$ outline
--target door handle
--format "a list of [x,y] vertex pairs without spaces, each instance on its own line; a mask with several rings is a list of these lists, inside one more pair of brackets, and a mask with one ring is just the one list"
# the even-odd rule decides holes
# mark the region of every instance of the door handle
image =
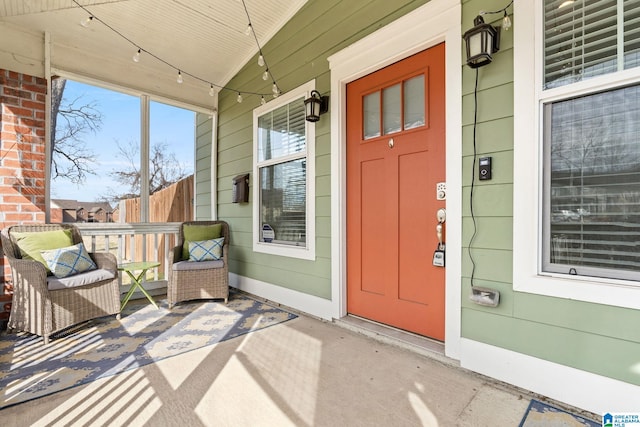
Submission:
[[436,215],[437,217],[436,233],[438,241],[438,250],[444,250],[443,233],[443,225],[446,220],[446,208],[439,208]]

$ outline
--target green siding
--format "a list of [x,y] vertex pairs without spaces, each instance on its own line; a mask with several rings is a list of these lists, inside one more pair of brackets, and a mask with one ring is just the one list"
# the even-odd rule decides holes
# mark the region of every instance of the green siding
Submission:
[[[473,229],[469,205],[472,165],[475,70],[465,66],[463,70],[463,207],[462,336],[471,339],[575,368],[640,385],[640,373],[637,369],[640,351],[639,311],[513,291],[512,257],[513,175],[518,169],[530,165],[513,165],[513,146],[518,143],[518,133],[513,127],[513,31],[501,34],[501,49],[495,56],[493,64],[479,69],[477,147],[478,156],[493,156],[493,179],[489,181],[476,181],[474,211],[476,215],[477,233],[471,250],[476,265],[474,285],[499,289],[502,303],[496,308],[478,306],[469,301],[472,265],[468,253],[468,248]],[[507,2],[494,0],[472,0],[463,3],[462,26],[463,32],[472,26],[473,19],[480,10],[499,10]],[[500,15],[493,15],[494,25],[499,25]],[[514,17],[514,27],[519,20],[527,17]]]

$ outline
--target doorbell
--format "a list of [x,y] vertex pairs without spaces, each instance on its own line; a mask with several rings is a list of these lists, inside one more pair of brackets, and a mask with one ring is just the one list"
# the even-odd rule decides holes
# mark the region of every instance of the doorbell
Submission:
[[482,180],[490,180],[492,177],[492,158],[490,157],[484,157],[479,159],[479,179]]

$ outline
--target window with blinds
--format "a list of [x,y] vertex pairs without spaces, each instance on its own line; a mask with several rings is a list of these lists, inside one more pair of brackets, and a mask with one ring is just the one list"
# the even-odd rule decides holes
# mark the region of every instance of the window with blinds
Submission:
[[[544,171],[543,244],[542,270],[546,272],[640,281],[640,83],[630,84],[627,79],[616,86],[619,71],[640,66],[640,0],[556,1],[546,0],[544,8],[544,89],[563,87],[564,98],[559,98],[557,94],[545,102],[545,91],[541,96],[543,111]],[[570,84],[601,75],[609,75],[611,90],[595,89],[589,93],[582,84],[576,93]]]
[[545,271],[588,276],[639,280],[640,273],[640,84],[609,91],[546,104],[544,108],[545,142],[545,198],[546,202],[545,235],[546,248],[543,267]]
[[304,96],[261,115],[257,119],[257,166],[260,192],[259,199],[259,221],[260,231],[259,241],[274,244],[280,244],[307,247],[307,141],[304,102]]
[[578,0],[574,1],[558,0],[545,0],[544,7],[544,89],[562,86],[594,77],[640,66],[640,0],[600,0],[596,1]]

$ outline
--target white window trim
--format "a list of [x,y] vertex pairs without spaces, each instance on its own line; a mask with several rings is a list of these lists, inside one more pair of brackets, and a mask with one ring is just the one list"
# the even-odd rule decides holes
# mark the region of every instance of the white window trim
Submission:
[[593,278],[547,273],[542,273],[541,267],[542,245],[542,144],[541,140],[542,130],[541,115],[542,101],[548,102],[570,95],[578,95],[587,91],[609,88],[640,80],[639,68],[591,79],[565,87],[556,88],[542,93],[542,32],[535,30],[542,28],[542,2],[521,1],[514,3],[514,16],[521,17],[514,27],[514,130],[514,174],[513,215],[513,286],[516,291],[637,309],[640,305],[640,283],[633,281]]
[[253,177],[254,188],[252,200],[253,204],[253,251],[275,255],[310,260],[315,260],[315,178],[315,123],[305,121],[307,158],[306,177],[306,247],[260,242],[259,238],[261,230],[260,219],[260,201],[258,159],[258,120],[259,116],[291,102],[300,97],[306,98],[310,96],[311,91],[315,89],[315,79],[314,79],[257,108],[253,112]]

